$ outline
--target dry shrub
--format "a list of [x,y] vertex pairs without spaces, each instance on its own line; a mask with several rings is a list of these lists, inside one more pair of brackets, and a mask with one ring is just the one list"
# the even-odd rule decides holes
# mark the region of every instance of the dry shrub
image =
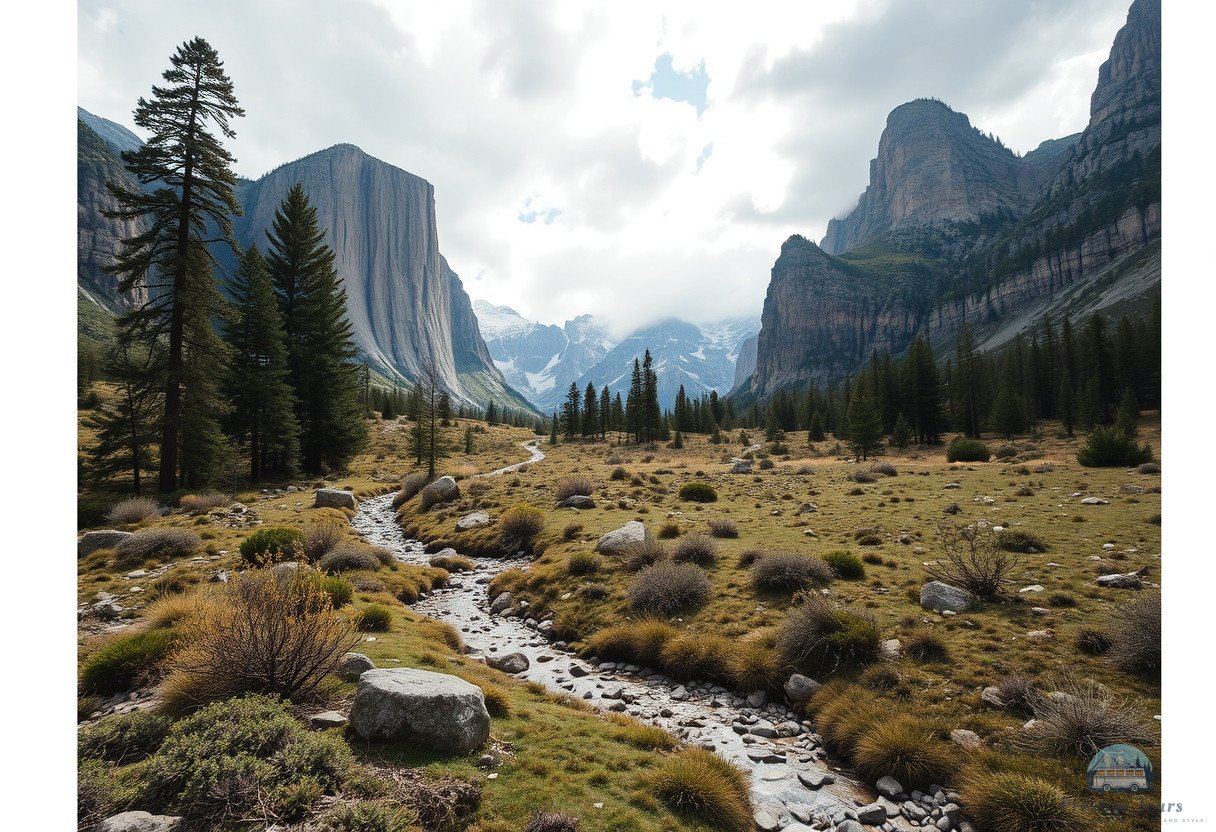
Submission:
[[156,500],[146,497],[136,497],[123,500],[114,505],[106,514],[105,518],[108,522],[116,524],[134,524],[160,515],[160,507]]
[[918,628],[906,636],[904,643],[904,650],[909,657],[918,662],[942,662],[948,658],[948,648],[941,636],[927,628]]
[[192,556],[201,548],[202,540],[197,534],[190,530],[170,528],[138,530],[130,537],[123,540],[116,548],[118,563],[122,565],[140,563],[155,558],[163,560],[170,560]]
[[848,479],[854,482],[867,484],[876,482],[877,478],[875,475],[867,471],[857,470],[848,475]]
[[362,632],[387,632],[390,628],[392,620],[392,610],[387,606],[372,603],[359,610],[355,623],[356,629]]
[[168,596],[158,600],[148,606],[143,616],[143,620],[150,629],[166,629],[195,620],[206,618],[214,615],[217,609],[217,601],[213,596],[198,593],[187,596]]
[[723,636],[700,632],[684,632],[669,640],[664,646],[659,658],[659,666],[666,674],[679,681],[710,680],[725,683],[730,683],[730,658],[735,648],[735,643]]
[[775,650],[757,641],[736,643],[727,656],[727,668],[730,679],[737,690],[745,692],[775,690],[782,680],[782,664]]
[[606,584],[599,582],[590,582],[583,585],[579,591],[580,596],[587,600],[602,600],[611,596],[612,592],[610,587]]
[[459,481],[473,477],[478,473],[478,468],[474,465],[470,463],[463,463],[452,473],[453,478]]
[[342,542],[344,538],[344,530],[341,524],[332,521],[307,524],[302,531],[302,545],[304,556],[309,562],[317,562]]
[[669,553],[663,544],[656,541],[647,539],[643,541],[630,544],[623,552],[621,556],[622,563],[628,571],[636,572],[669,559]]
[[505,689],[487,682],[474,681],[482,690],[487,710],[491,717],[498,718],[505,718],[511,715],[511,705],[509,696]]
[[1115,694],[1099,683],[1069,671],[1062,674],[1053,684],[1049,682],[1042,686],[1052,693],[1033,696],[1030,703],[1035,719],[1033,727],[1022,732],[1017,739],[1017,745],[1030,753],[1052,756],[1074,755],[1088,758],[1104,747],[1116,743],[1139,743],[1151,739],[1145,730],[1146,718],[1140,708]]
[[992,598],[998,596],[1007,576],[1016,569],[1021,559],[1014,553],[1004,551],[998,545],[997,535],[989,524],[958,525],[944,520],[938,524],[938,536],[946,556],[925,569],[932,578],[954,586],[961,587],[982,598]]
[[776,644],[778,651],[784,660],[812,677],[844,667],[862,667],[877,658],[881,636],[877,624],[870,616],[833,608],[818,592],[806,595],[802,603],[790,609],[777,634]]
[[866,781],[873,782],[886,775],[892,776],[907,789],[927,790],[930,784],[948,782],[955,769],[953,762],[956,752],[934,736],[933,731],[926,727],[925,719],[901,714],[896,718],[877,722],[859,738],[853,752],[854,766]]
[[1003,677],[996,686],[1000,697],[1007,709],[1020,713],[1027,714],[1032,713],[1032,703],[1037,694],[1034,681],[1031,677],[1019,674],[1014,674]]
[[740,554],[737,563],[737,567],[742,569],[751,567],[756,561],[764,555],[764,551],[757,549],[747,549]]
[[664,645],[679,634],[672,625],[656,619],[642,619],[636,622],[599,630],[588,639],[585,653],[610,661],[622,661],[658,668]]
[[472,571],[476,566],[473,560],[467,557],[459,555],[441,555],[437,554],[430,557],[428,561],[429,565],[453,573]]
[[330,574],[335,574],[347,571],[360,570],[374,571],[380,566],[380,562],[375,552],[368,546],[357,543],[339,545],[319,560],[317,566],[323,571]]
[[179,635],[171,629],[155,629],[120,636],[91,655],[81,663],[80,691],[85,694],[109,695],[132,689],[151,678],[177,645]]
[[714,538],[735,539],[739,537],[739,533],[737,525],[734,521],[728,520],[709,520],[710,533]]
[[578,576],[592,574],[598,571],[601,564],[601,560],[599,556],[592,552],[580,551],[571,554],[567,562],[567,572],[572,575]]
[[698,608],[708,602],[710,593],[710,583],[703,571],[694,565],[662,562],[641,571],[635,578],[629,592],[631,606],[641,611],[666,616],[674,615],[680,612]]
[[711,537],[697,532],[686,536],[676,544],[672,556],[672,560],[677,563],[691,563],[704,567],[710,567],[716,563],[718,555],[718,546]]
[[813,696],[810,704],[815,710],[815,722],[817,730],[829,750],[845,756],[850,756],[863,735],[877,725],[891,718],[889,703],[879,701],[868,691],[852,686],[842,686],[837,683],[826,685]]
[[581,828],[580,820],[576,817],[557,812],[535,810],[523,832],[580,832]]
[[833,577],[833,572],[826,562],[821,559],[795,552],[774,552],[764,554],[754,561],[750,569],[752,584],[757,592],[766,593],[790,593],[816,586],[824,586],[830,583]]
[[897,472],[895,466],[889,463],[881,462],[876,462],[870,466],[870,473],[891,477],[897,477]]
[[218,492],[208,492],[203,494],[190,494],[182,496],[178,503],[179,507],[190,514],[203,514],[213,510],[231,505],[232,501],[230,497]]
[[990,832],[1072,832],[1086,827],[1086,822],[1076,811],[1062,789],[1042,779],[1019,773],[995,772],[981,772],[966,779],[961,792],[961,798],[969,814],[981,828]]
[[[334,611],[330,596],[315,580],[299,579],[294,573],[280,577],[269,569],[257,569],[231,577],[211,616],[184,621],[183,647],[170,660],[170,674],[160,691],[167,710],[179,712],[248,692],[273,694],[289,699],[304,699],[313,693],[321,680],[333,670],[341,656],[359,643],[348,619]],[[312,571],[304,566],[295,571]]]
[[571,523],[564,528],[562,538],[566,541],[573,541],[581,534],[584,528],[581,523]]
[[425,473],[413,473],[406,476],[403,481],[402,486],[395,496],[392,503],[394,508],[398,508],[405,503],[412,499],[428,484],[429,480]]
[[1113,612],[1110,633],[1110,658],[1125,671],[1152,679],[1159,678],[1161,670],[1161,596],[1157,593],[1145,593],[1131,601],[1117,606]]
[[615,481],[621,481],[627,479],[629,476],[628,472],[622,467],[618,466],[610,473],[610,480]]
[[590,478],[585,476],[570,476],[562,479],[557,484],[555,497],[557,502],[561,502],[573,496],[592,496],[594,487]]
[[661,525],[657,533],[657,538],[665,540],[679,538],[681,531],[679,524],[675,522],[668,521]]
[[500,542],[505,551],[513,553],[519,551],[531,551],[534,539],[544,528],[544,514],[539,508],[527,503],[519,503],[504,511],[499,520]]
[[689,748],[665,758],[655,772],[648,777],[649,790],[675,812],[701,821],[726,832],[749,832],[754,828],[747,775],[727,761],[710,751],[698,748]]
[[616,733],[616,738],[635,747],[645,750],[672,750],[677,744],[676,737],[659,727],[643,723],[634,717],[610,712],[606,716],[606,720],[621,729]]
[[1092,628],[1083,628],[1077,632],[1075,642],[1078,650],[1086,655],[1097,656],[1106,654],[1111,649],[1111,642],[1109,637],[1105,632]]

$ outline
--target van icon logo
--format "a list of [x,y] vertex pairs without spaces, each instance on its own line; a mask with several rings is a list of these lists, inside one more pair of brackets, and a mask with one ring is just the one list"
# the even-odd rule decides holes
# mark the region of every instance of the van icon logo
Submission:
[[1152,764],[1147,755],[1136,747],[1124,744],[1114,744],[1101,749],[1090,761],[1087,772],[1088,783],[1090,790],[1104,792],[1124,792],[1137,793],[1149,790],[1152,784],[1153,774]]

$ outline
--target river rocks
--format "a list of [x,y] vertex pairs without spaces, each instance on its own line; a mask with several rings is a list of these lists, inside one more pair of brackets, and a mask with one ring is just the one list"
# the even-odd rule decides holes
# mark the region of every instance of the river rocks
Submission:
[[876,789],[882,796],[892,800],[896,799],[904,790],[903,786],[893,776],[887,775],[878,780],[876,784]]
[[456,522],[455,526],[457,531],[465,531],[481,527],[487,525],[491,522],[488,513],[481,511],[476,511],[459,518]]
[[572,663],[569,667],[568,671],[571,677],[578,678],[587,676],[589,673],[583,666]]
[[746,698],[747,704],[753,708],[761,708],[767,703],[768,699],[767,695],[762,691],[752,691]]
[[594,509],[596,504],[592,497],[585,495],[574,495],[558,503],[559,507],[581,509]]
[[490,721],[481,688],[454,676],[415,669],[396,668],[371,670],[361,676],[350,714],[350,726],[362,739],[415,742],[436,751],[464,754],[482,747],[489,737]]
[[101,821],[95,828],[95,832],[174,832],[180,828],[183,819],[177,816],[153,815],[144,811],[130,811],[109,817]]
[[790,701],[795,703],[804,701],[816,692],[821,686],[817,681],[801,674],[794,673],[788,678],[783,686],[786,694]]
[[800,771],[796,774],[799,780],[806,788],[813,790],[817,790],[826,785],[834,784],[835,780],[833,775],[825,771],[818,769],[808,769],[810,770]]
[[684,685],[680,685],[671,694],[670,698],[676,701],[686,701],[690,695]]
[[851,819],[847,819],[835,827],[835,832],[867,832],[859,822]]
[[1023,594],[1028,593],[1041,593],[1044,591],[1044,587],[1038,583],[1021,588],[1018,592]]
[[974,602],[974,596],[966,590],[952,586],[940,581],[932,581],[923,586],[920,593],[920,602],[923,609],[938,611],[962,612],[970,610]]
[[644,542],[649,538],[649,533],[642,522],[634,520],[628,522],[619,528],[602,535],[596,544],[595,551],[610,554],[621,554],[631,545]]
[[343,715],[336,711],[330,710],[308,716],[308,722],[311,727],[320,730],[343,727],[348,723],[348,719]]
[[954,743],[967,750],[976,750],[983,747],[984,743],[982,739],[973,731],[965,729],[955,729],[950,732],[950,738]]
[[503,592],[495,598],[491,604],[490,609],[491,614],[500,614],[508,610],[512,607],[513,601],[512,593],[508,592]]
[[782,807],[778,806],[762,806],[754,811],[753,818],[757,830],[764,832],[776,832],[781,829],[780,819]]
[[114,548],[124,541],[133,536],[131,532],[115,530],[94,530],[85,533],[78,542],[78,558],[82,558],[97,550]]
[[485,656],[485,663],[493,668],[512,675],[524,672],[531,666],[527,657],[521,653],[516,652],[500,656],[490,655]]
[[876,826],[885,822],[887,818],[886,811],[883,806],[877,803],[873,803],[864,806],[858,807],[856,811],[858,822],[865,825]]
[[348,652],[342,656],[335,670],[335,674],[342,680],[352,682],[358,681],[364,672],[375,669],[375,664],[370,658],[363,654],[355,652]]
[[334,508],[355,510],[357,506],[356,498],[352,492],[340,489],[322,488],[315,492],[314,508],[330,507]]
[[452,502],[460,496],[460,489],[454,478],[450,476],[443,476],[424,487],[420,493],[421,504],[428,507],[438,504]]

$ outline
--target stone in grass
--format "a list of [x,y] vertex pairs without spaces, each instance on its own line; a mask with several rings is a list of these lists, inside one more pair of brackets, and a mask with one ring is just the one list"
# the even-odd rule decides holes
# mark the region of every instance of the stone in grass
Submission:
[[962,612],[970,610],[974,602],[974,596],[966,590],[935,580],[923,585],[920,594],[920,602],[923,609],[938,611]]
[[601,536],[596,544],[595,551],[610,554],[620,554],[625,552],[631,545],[644,542],[649,538],[649,533],[642,522],[634,520],[626,523],[622,526]]
[[490,607],[491,614],[499,614],[511,608],[513,601],[513,595],[509,592],[503,592],[495,598]]
[[395,668],[366,671],[362,676],[350,711],[350,726],[362,739],[416,743],[432,750],[457,754],[464,754],[482,747],[489,738],[490,720],[482,689],[455,676],[415,669]]
[[460,495],[460,489],[454,478],[450,476],[444,476],[437,479],[423,488],[420,494],[423,505],[433,505],[455,501]]
[[966,729],[953,729],[950,733],[950,739],[955,743],[965,749],[970,750],[976,750],[983,747],[984,743],[982,739],[973,731]]
[[358,681],[364,672],[374,669],[375,665],[370,658],[363,654],[355,652],[348,652],[342,656],[335,670],[335,674],[342,680],[350,682]]
[[818,690],[822,685],[815,680],[802,674],[794,673],[784,683],[784,691],[791,702],[801,702],[806,700]]
[[594,509],[596,504],[592,497],[585,495],[574,495],[557,504],[561,507],[579,509]]
[[343,715],[336,711],[331,710],[311,715],[308,718],[309,725],[314,728],[320,730],[343,727],[348,723],[348,719]]
[[144,811],[129,811],[103,819],[95,828],[95,832],[176,832],[181,826],[182,818],[177,816],[153,815]]
[[456,522],[456,529],[460,531],[465,531],[490,524],[490,517],[486,512],[480,511],[476,511],[459,518]]
[[85,533],[78,542],[78,558],[82,558],[99,549],[112,549],[128,538],[132,536],[131,532],[115,530],[93,530]]
[[341,489],[321,488],[315,492],[314,508],[330,507],[334,508],[355,510],[357,506],[356,498],[352,492]]

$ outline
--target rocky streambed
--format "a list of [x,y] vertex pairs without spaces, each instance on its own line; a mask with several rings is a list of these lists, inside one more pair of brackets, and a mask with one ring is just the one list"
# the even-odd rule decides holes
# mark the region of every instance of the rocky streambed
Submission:
[[[413,604],[415,610],[459,629],[472,656],[564,695],[580,697],[600,709],[628,714],[678,735],[685,743],[710,749],[750,772],[757,829],[797,831],[810,828],[860,832],[866,827],[897,831],[930,826],[945,830],[959,828],[952,793],[905,795],[897,788],[882,796],[831,767],[810,722],[802,721],[781,702],[769,702],[761,693],[744,697],[712,684],[681,683],[642,667],[578,658],[563,642],[550,640],[550,621],[529,617],[526,602],[487,596],[487,583],[504,568],[528,568],[526,559],[479,559],[475,571],[454,576],[448,586]],[[363,501],[352,524],[369,543],[389,549],[404,563],[426,564],[429,558],[421,542],[407,539],[396,521],[391,494]],[[526,443],[532,459],[487,475],[497,475],[544,458],[536,443]]]

